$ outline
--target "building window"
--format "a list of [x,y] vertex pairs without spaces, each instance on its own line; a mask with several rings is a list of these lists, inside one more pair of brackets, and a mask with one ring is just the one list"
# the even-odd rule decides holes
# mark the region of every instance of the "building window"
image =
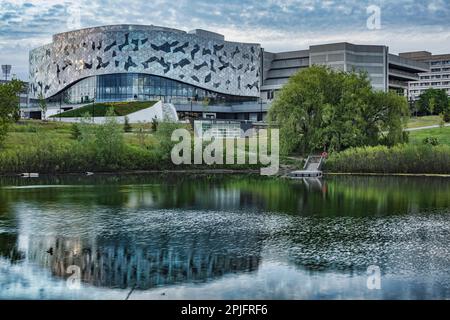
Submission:
[[49,99],[50,102],[59,102],[61,98],[65,104],[85,104],[93,102],[95,97],[95,102],[117,102],[138,100],[139,101],[162,100],[176,104],[204,103],[221,105],[219,104],[238,103],[256,101],[258,97],[244,97],[222,94],[202,89],[188,84],[165,78],[151,75],[134,73],[125,73],[123,74],[113,74],[96,76],[84,79],[68,88],[64,92]]

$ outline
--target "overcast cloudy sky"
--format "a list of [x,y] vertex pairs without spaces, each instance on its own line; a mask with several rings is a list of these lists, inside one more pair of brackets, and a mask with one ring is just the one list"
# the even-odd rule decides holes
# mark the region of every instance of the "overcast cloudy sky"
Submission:
[[[186,31],[197,28],[201,28],[225,34],[227,40],[257,42],[269,51],[276,51],[305,49],[312,44],[346,41],[356,43],[387,44],[394,53],[413,50],[426,50],[436,53],[450,53],[450,0],[373,0],[369,1],[353,0],[217,0],[153,0],[149,1],[133,0],[0,0],[0,64],[13,64],[13,72],[26,81],[28,70],[28,51],[32,48],[51,42],[51,34],[76,28],[112,24],[153,24],[181,29]],[[367,20],[371,13],[367,13],[367,8],[374,5],[381,9],[381,29],[371,31],[367,26]],[[77,12],[81,13],[78,20]]]

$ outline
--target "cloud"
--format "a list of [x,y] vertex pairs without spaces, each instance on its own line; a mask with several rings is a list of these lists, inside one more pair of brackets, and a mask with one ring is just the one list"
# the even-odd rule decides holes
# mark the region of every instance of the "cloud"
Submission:
[[[230,40],[238,41],[259,42],[267,49],[273,51],[304,49],[312,44],[345,41],[359,43],[373,43],[390,45],[391,51],[424,50],[440,52],[449,51],[444,45],[449,43],[450,11],[450,2],[443,0],[372,0],[368,1],[354,0],[218,0],[177,0],[175,6],[173,1],[159,0],[146,1],[135,0],[1,0],[0,5],[0,63],[12,63],[22,79],[27,79],[28,52],[30,48],[50,42],[52,34],[69,30],[77,26],[76,13],[80,11],[79,27],[87,27],[111,24],[149,24],[162,25],[187,31],[196,28],[201,28],[222,33]],[[366,10],[369,5],[377,5],[381,8],[382,30],[370,31],[366,26],[368,15]]]

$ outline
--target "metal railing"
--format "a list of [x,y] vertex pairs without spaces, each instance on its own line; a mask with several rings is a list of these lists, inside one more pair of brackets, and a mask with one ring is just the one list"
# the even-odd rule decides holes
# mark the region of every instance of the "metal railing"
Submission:
[[309,156],[306,161],[304,168],[305,171],[320,171],[323,165],[324,159],[322,156]]

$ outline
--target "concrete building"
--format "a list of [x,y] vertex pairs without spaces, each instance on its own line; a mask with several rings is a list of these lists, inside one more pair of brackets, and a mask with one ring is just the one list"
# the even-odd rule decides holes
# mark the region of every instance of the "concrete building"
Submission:
[[450,54],[436,55],[426,51],[418,51],[416,52],[410,52],[400,53],[400,57],[410,60],[414,60],[429,65],[429,71],[419,74],[419,79],[409,82],[409,92],[408,97],[411,102],[417,100],[424,91],[431,88],[445,90],[450,97]]
[[180,118],[190,117],[254,122],[263,120],[275,95],[293,74],[312,65],[327,65],[343,71],[362,71],[367,73],[374,88],[381,91],[394,90],[406,95],[409,80],[418,80],[418,73],[429,72],[428,64],[390,54],[387,46],[340,43],[311,46],[308,50],[274,53],[264,51],[260,44],[230,42],[222,35],[204,30],[196,30],[189,32],[154,26],[124,25],[114,25],[79,30],[53,35],[53,42],[30,52],[30,98],[29,115],[38,112],[37,100],[41,92],[48,102],[47,116],[95,102],[160,100],[174,105]]
[[264,79],[261,91],[261,96],[264,101],[269,101],[274,98],[276,91],[280,90],[292,75],[302,69],[307,68],[312,65],[326,65],[344,71],[349,72],[354,71],[367,73],[374,89],[383,91],[394,90],[403,95],[407,96],[408,82],[414,80],[418,80],[418,73],[430,71],[428,65],[425,63],[390,54],[388,46],[368,45],[356,45],[348,43],[336,43],[321,45],[311,46],[309,50],[275,53],[264,52],[263,67],[263,75]]

